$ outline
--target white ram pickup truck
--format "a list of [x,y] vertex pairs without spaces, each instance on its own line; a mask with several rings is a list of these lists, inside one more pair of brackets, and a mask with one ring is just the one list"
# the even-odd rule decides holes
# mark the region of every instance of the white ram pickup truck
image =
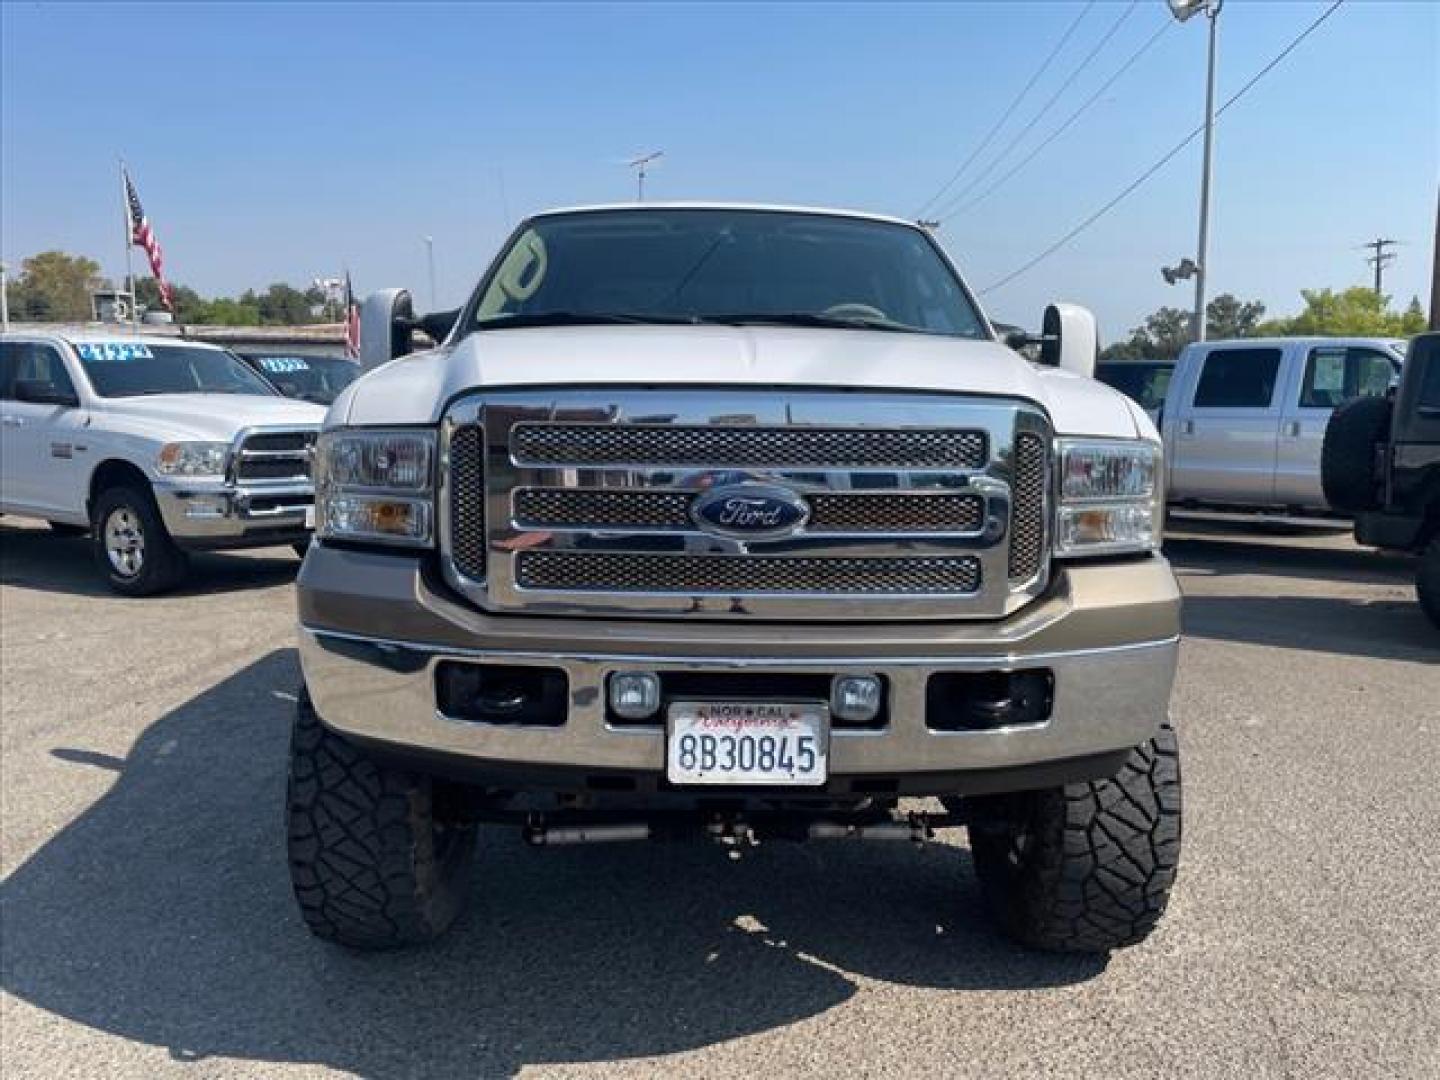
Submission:
[[[334,402],[316,448],[317,538],[297,580],[302,668],[288,789],[289,864],[301,913],[315,934],[357,947],[389,947],[437,936],[466,904],[480,823],[515,825],[534,846],[703,835],[739,851],[766,840],[925,840],[938,828],[968,826],[976,873],[999,921],[1022,941],[1046,949],[1103,951],[1140,941],[1158,922],[1176,873],[1180,836],[1180,766],[1167,710],[1178,651],[1180,595],[1160,546],[1164,476],[1158,432],[1139,405],[1093,380],[1095,320],[1069,304],[1048,308],[1036,365],[1002,343],[943,250],[925,229],[893,219],[844,212],[711,205],[652,205],[545,212],[520,225],[461,310],[416,320],[402,289],[375,295],[361,314],[365,374]],[[440,345],[402,357],[418,324]]]
[[114,591],[133,596],[153,594],[175,585],[184,575],[187,551],[291,544],[303,552],[314,524],[310,459],[325,409],[283,397],[224,348],[166,338],[133,336],[119,328],[109,332],[8,332],[0,342],[0,513],[47,520],[58,534],[91,535],[98,563]]

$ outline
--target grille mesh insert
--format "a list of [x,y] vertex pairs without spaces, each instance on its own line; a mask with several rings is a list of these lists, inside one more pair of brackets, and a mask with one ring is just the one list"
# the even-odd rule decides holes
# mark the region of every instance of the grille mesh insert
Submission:
[[526,464],[585,466],[621,465],[725,468],[729,467],[914,468],[980,468],[986,460],[986,440],[983,432],[948,430],[845,430],[796,428],[528,423],[516,425],[511,432],[511,449],[516,459]]
[[979,560],[973,557],[851,558],[668,555],[553,551],[523,552],[517,559],[517,583],[523,588],[565,591],[640,592],[731,595],[777,593],[822,593],[858,595],[964,595],[978,591],[981,577]]
[[452,556],[457,569],[469,578],[483,579],[485,572],[485,535],[482,431],[476,426],[466,426],[455,430],[450,443],[450,463],[449,467]]
[[1034,434],[1022,432],[1016,438],[1009,564],[1009,576],[1012,581],[1027,581],[1040,571],[1044,548],[1045,520],[1046,451],[1044,440]]
[[[812,509],[807,531],[813,533],[971,533],[979,531],[984,519],[983,499],[971,493],[818,493],[804,496]],[[688,530],[694,528],[689,512],[696,493],[623,489],[553,489],[527,488],[516,492],[514,503],[516,522],[525,528],[622,528]]]

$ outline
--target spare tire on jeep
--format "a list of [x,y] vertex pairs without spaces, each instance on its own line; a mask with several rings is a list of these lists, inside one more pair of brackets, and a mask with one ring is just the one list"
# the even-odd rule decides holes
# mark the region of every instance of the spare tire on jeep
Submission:
[[1393,403],[1385,397],[1360,397],[1343,404],[1335,410],[1326,428],[1321,455],[1322,487],[1326,501],[1337,511],[1355,512],[1377,509],[1380,500],[1379,475],[1376,467],[1378,446],[1389,439]]

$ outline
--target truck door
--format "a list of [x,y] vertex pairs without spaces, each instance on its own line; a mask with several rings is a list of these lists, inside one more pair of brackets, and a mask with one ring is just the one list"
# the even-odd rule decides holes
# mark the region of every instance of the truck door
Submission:
[[1377,347],[1340,344],[1323,344],[1303,349],[1296,358],[1289,377],[1285,380],[1285,407],[1281,420],[1276,469],[1276,501],[1285,505],[1314,510],[1328,510],[1321,484],[1320,458],[1325,431],[1334,408],[1348,399],[1363,396],[1384,396],[1399,366],[1393,355]]
[[18,400],[20,383],[42,384],[75,395],[75,386],[57,347],[39,342],[8,342],[3,345],[5,371],[3,413],[4,501],[18,510],[64,517],[84,512],[80,492],[84,461],[77,462],[77,438],[84,444],[83,410],[58,404]]
[[1268,505],[1274,502],[1274,476],[1281,407],[1278,391],[1283,354],[1279,346],[1236,346],[1208,347],[1199,359],[1200,371],[1189,376],[1182,390],[1179,414],[1169,424],[1174,423],[1171,474],[1171,501],[1193,500],[1240,505]]

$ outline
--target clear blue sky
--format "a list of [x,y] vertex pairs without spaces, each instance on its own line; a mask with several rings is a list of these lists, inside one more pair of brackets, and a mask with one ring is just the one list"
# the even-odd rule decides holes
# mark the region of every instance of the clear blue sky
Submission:
[[[0,252],[9,263],[50,247],[92,255],[113,275],[124,267],[116,156],[126,155],[173,277],[208,295],[352,270],[358,290],[403,283],[425,297],[424,234],[435,236],[441,303],[459,302],[517,216],[546,206],[631,198],[625,155],[665,148],[649,188],[655,198],[713,198],[842,205],[912,216],[975,146],[1080,10],[1076,3],[553,6],[5,4],[0,15]],[[1386,283],[1401,303],[1426,292],[1440,163],[1440,4],[1352,0],[1222,120],[1217,137],[1211,288],[1263,299],[1276,314],[1297,309],[1299,288],[1368,282],[1360,243],[1381,234],[1406,241]],[[1201,119],[1205,31],[1200,19],[1173,27],[1075,126],[980,207],[947,223],[941,235],[976,288],[1001,278],[1109,199]],[[1194,251],[1199,141],[1069,248],[984,299],[993,317],[1034,324],[1043,303],[1062,297],[1094,307],[1111,341],[1160,304],[1188,305],[1189,289],[1165,287],[1156,269]],[[1220,97],[1232,92],[1324,8],[1322,2],[1227,2],[1221,20]],[[1163,0],[1144,0],[1011,158],[1016,159],[1114,71],[1168,17]],[[1099,2],[989,152],[1005,146],[1125,10],[1122,2]]]

